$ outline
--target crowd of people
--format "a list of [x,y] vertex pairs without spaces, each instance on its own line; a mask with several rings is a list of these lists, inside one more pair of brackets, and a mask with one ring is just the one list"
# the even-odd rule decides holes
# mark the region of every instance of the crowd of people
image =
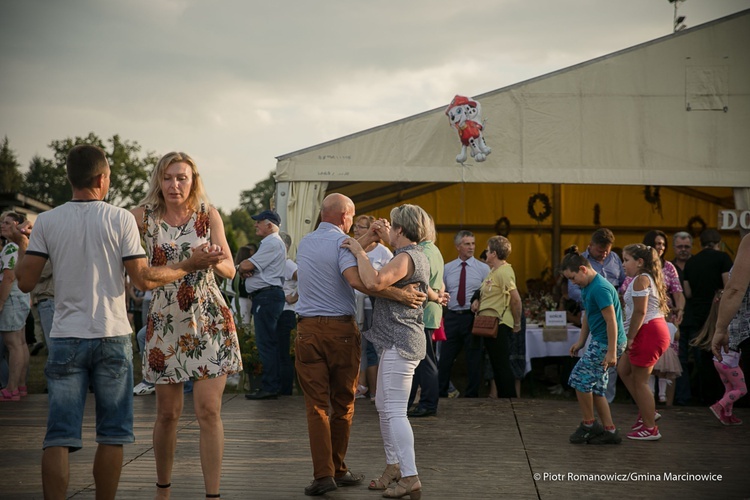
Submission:
[[[66,168],[73,193],[71,201],[39,216],[33,225],[15,213],[2,214],[0,229],[8,241],[0,256],[0,332],[10,357],[0,401],[19,401],[25,395],[29,353],[23,332],[33,293],[49,353],[46,370],[50,409],[42,462],[44,498],[65,498],[68,482],[68,454],[82,447],[81,430],[86,394],[91,389],[97,400],[95,479],[98,498],[115,498],[125,444],[133,442],[133,395],[157,394],[154,430],[155,498],[170,498],[172,469],[177,445],[177,424],[183,410],[185,390],[190,390],[200,430],[200,458],[206,498],[219,498],[224,439],[221,406],[226,381],[243,370],[236,321],[252,324],[262,368],[260,387],[245,394],[247,400],[273,400],[292,394],[295,376],[304,398],[314,476],[304,494],[314,496],[363,482],[364,475],[350,471],[345,461],[356,398],[372,398],[378,413],[385,460],[384,471],[367,485],[387,498],[419,498],[422,492],[410,419],[437,416],[440,397],[479,397],[485,351],[495,398],[519,398],[525,373],[523,304],[512,265],[510,239],[497,235],[487,241],[481,260],[474,257],[477,242],[471,231],[461,230],[454,236],[457,258],[446,263],[436,244],[435,221],[419,206],[407,204],[393,208],[388,219],[356,215],[353,201],[342,194],[331,194],[322,201],[319,227],[298,241],[296,262],[288,257],[292,239],[282,231],[280,214],[268,208],[253,216],[260,245],[242,247],[233,262],[220,214],[210,205],[195,161],[183,152],[165,154],[153,170],[145,199],[130,212],[103,202],[110,185],[110,167],[102,149],[80,144],[69,151]],[[707,229],[699,238],[704,249],[692,256],[690,233],[674,234],[675,261],[665,261],[667,234],[651,230],[640,243],[625,246],[620,255],[613,251],[614,235],[609,229],[598,229],[583,253],[571,247],[561,263],[565,294],[561,306],[581,322],[581,334],[569,352],[580,357],[567,382],[575,391],[583,418],[570,443],[615,444],[623,441],[609,412],[619,376],[639,409],[628,439],[659,440],[655,402],[686,404],[695,392],[724,425],[741,424],[731,409],[747,391],[738,360],[750,337],[750,237],[743,238],[734,263],[719,249],[720,233]],[[487,338],[471,334],[476,316],[495,318],[496,331]],[[133,388],[133,327],[143,361],[143,380]],[[468,377],[460,391],[453,383],[455,361],[464,350]],[[691,361],[698,375],[696,385],[690,386]],[[290,355],[290,340],[295,329],[294,360]]]
[[[679,232],[673,236],[677,257],[672,263],[664,260],[668,236],[658,229],[647,233],[642,243],[626,245],[622,250],[622,257],[612,251],[614,236],[609,229],[599,229],[593,234],[588,248],[582,255],[572,246],[563,260],[562,269],[564,276],[569,279],[568,292],[579,299],[582,312],[581,335],[571,349],[571,356],[589,345],[570,375],[569,383],[576,391],[583,418],[578,428],[570,437],[570,443],[617,444],[622,440],[612,420],[609,406],[615,395],[617,374],[640,410],[627,436],[631,440],[658,441],[662,436],[656,423],[661,417],[655,406],[656,399],[665,404],[688,404],[694,393],[724,425],[738,425],[743,422],[731,413],[735,402],[747,393],[743,373],[739,364],[742,350],[748,348],[747,339],[750,334],[748,305],[750,273],[747,267],[749,236],[743,237],[734,265],[728,255],[721,250],[721,237],[717,230],[705,229],[700,236],[702,250],[693,256],[691,251],[693,239],[689,233]],[[722,324],[718,319],[721,294],[732,282],[732,305],[726,308]],[[595,420],[594,408],[602,423]],[[730,281],[730,269],[735,277]],[[660,378],[656,386],[654,375]]]

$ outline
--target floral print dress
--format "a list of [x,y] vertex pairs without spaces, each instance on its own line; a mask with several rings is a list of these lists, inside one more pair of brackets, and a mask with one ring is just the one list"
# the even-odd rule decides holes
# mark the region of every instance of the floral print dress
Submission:
[[[172,283],[154,289],[148,316],[143,371],[144,379],[152,383],[176,383],[188,380],[198,380],[236,373],[243,369],[233,316],[219,290],[212,269],[195,271]],[[158,266],[176,263],[189,258],[193,248],[210,241],[209,215],[204,206],[184,224],[174,227],[157,218],[150,208],[146,207],[144,214],[144,236],[150,266]]]

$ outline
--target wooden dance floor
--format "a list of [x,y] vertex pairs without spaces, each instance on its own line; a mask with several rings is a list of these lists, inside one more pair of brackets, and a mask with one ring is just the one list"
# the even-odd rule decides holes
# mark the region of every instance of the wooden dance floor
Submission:
[[[601,498],[750,498],[750,411],[744,408],[735,411],[745,425],[724,428],[705,407],[677,407],[664,409],[660,427],[664,437],[659,442],[636,442],[625,439],[619,446],[570,445],[567,438],[580,421],[577,402],[536,399],[506,400],[474,399],[441,399],[439,416],[412,420],[415,437],[417,462],[425,499],[514,499]],[[303,489],[312,479],[303,398],[297,395],[273,401],[246,401],[242,394],[226,393],[223,411],[226,439],[221,495],[223,499],[304,499]],[[40,457],[47,412],[46,395],[31,395],[19,403],[2,403],[0,407],[0,499],[41,499]],[[347,459],[350,470],[365,473],[366,480],[361,486],[341,488],[322,497],[332,499],[378,499],[381,493],[367,490],[367,481],[382,472],[384,459],[376,409],[368,400],[358,400]],[[118,499],[153,499],[155,472],[151,435],[155,411],[155,396],[135,397],[135,444],[126,446]],[[174,499],[202,499],[204,494],[198,449],[199,431],[188,395],[179,429],[177,453],[172,480]],[[83,500],[95,498],[91,465],[95,449],[93,399],[89,398],[84,430],[84,449],[71,455],[70,497]],[[619,429],[629,429],[638,411],[632,404],[614,404],[613,414]]]

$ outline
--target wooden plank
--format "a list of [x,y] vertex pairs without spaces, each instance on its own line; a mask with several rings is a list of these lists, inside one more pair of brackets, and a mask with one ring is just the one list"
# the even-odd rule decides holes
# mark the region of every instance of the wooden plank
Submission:
[[[675,407],[664,409],[660,427],[664,438],[658,442],[635,442],[626,439],[620,446],[569,445],[568,436],[580,421],[577,402],[535,399],[501,400],[483,399],[441,399],[438,417],[412,419],[418,464],[425,499],[501,498],[535,499],[623,497],[634,498],[678,497],[683,498],[744,498],[750,491],[750,475],[746,474],[750,455],[750,426],[723,427],[705,407]],[[302,396],[283,397],[275,401],[248,401],[240,394],[226,394],[224,401],[225,450],[222,481],[222,498],[304,499],[303,489],[313,479]],[[0,447],[0,466],[4,474],[0,498],[41,499],[40,463],[47,408],[46,396],[31,395],[18,404],[6,402],[0,409],[0,425],[3,437]],[[358,487],[341,488],[322,498],[373,499],[381,495],[366,488],[370,478],[378,476],[385,464],[377,412],[369,400],[357,400],[347,463],[353,471],[365,473],[367,480]],[[126,446],[118,499],[152,499],[154,494],[155,470],[151,439],[155,410],[154,395],[134,399],[136,444]],[[173,478],[173,499],[204,498],[198,448],[199,430],[188,394],[180,424]],[[95,499],[91,467],[96,445],[94,439],[94,400],[88,402],[84,431],[84,449],[70,456],[71,472],[69,498]],[[586,474],[637,474],[663,477],[666,472],[678,474],[722,473],[722,482],[673,480],[587,480]],[[638,410],[631,404],[616,404],[611,407],[617,426],[628,429]],[[742,407],[735,411],[740,418],[750,419],[750,411]],[[552,481],[550,474],[563,475]]]

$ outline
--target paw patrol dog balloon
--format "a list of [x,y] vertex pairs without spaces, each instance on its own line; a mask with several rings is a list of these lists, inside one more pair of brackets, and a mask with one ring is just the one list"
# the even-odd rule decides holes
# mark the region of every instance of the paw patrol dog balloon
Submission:
[[486,144],[483,137],[483,126],[481,122],[481,107],[479,102],[464,96],[456,95],[448,107],[445,112],[449,119],[451,126],[457,130],[462,146],[460,154],[456,156],[456,162],[463,164],[467,158],[467,147],[471,156],[478,162],[483,162],[492,151]]

